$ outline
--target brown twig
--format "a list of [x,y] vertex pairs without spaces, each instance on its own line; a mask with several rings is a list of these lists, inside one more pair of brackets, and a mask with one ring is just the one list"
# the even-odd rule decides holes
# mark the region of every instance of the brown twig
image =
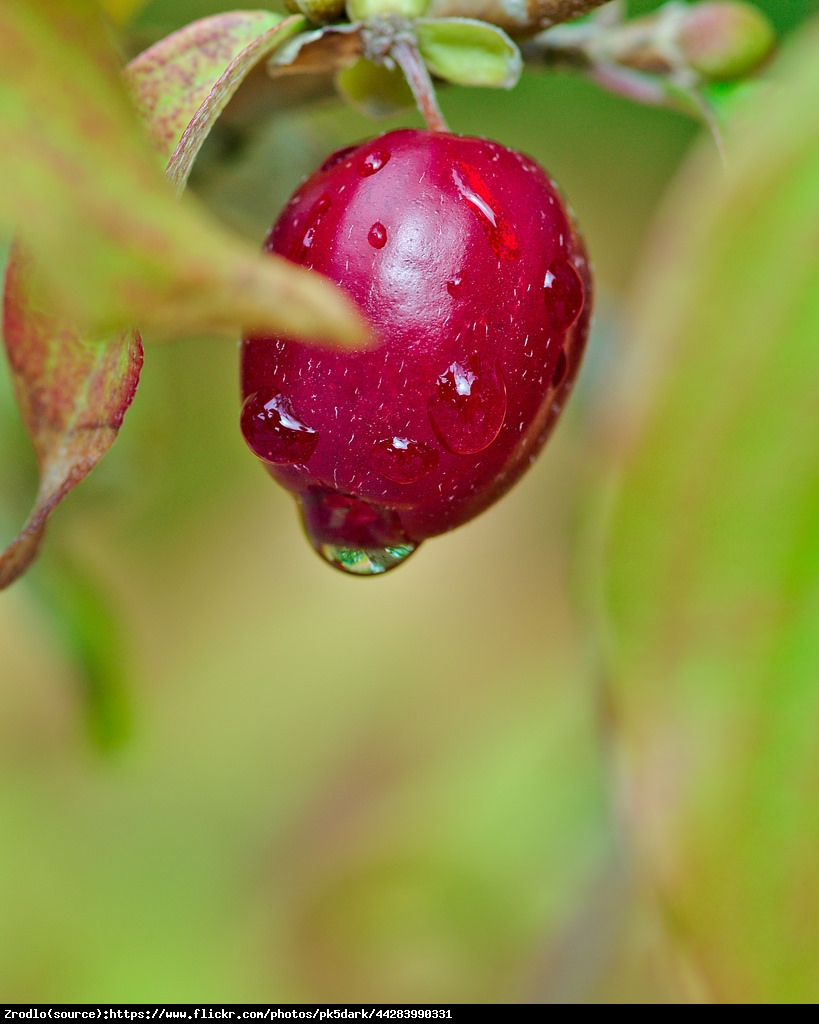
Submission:
[[504,29],[512,35],[529,33],[545,29],[557,24],[576,19],[609,1],[607,0],[432,0],[426,14],[430,17],[465,17],[488,21]]

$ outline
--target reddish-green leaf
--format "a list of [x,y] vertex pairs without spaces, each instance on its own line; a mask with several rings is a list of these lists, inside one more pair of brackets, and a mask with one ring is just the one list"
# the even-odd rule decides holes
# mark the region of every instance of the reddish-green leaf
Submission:
[[316,276],[282,260],[264,257],[217,226],[188,200],[177,201],[159,172],[127,95],[96,8],[87,0],[4,0],[0,12],[0,224],[18,228],[58,306],[74,321],[100,336],[135,324],[169,335],[205,330],[270,329],[343,343],[362,341],[360,317],[341,293]]
[[125,75],[136,106],[146,123],[153,143],[166,161],[168,179],[180,190],[186,182],[193,160],[212,126],[243,80],[256,64],[305,27],[307,20],[297,15],[286,18],[268,11],[234,11],[201,19],[168,36],[135,58],[126,68]]
[[[35,556],[49,513],[111,446],[137,383],[142,350],[138,336],[122,329],[136,324],[169,334],[205,329],[230,332],[263,327],[330,340],[359,340],[361,322],[340,291],[284,261],[260,256],[208,221],[190,202],[177,202],[155,165],[123,85],[95,7],[86,0],[45,0],[37,5],[8,0],[0,10],[0,200],[0,223],[16,226],[30,256],[12,256],[4,295],[5,340],[23,417],[37,452],[42,481],[33,512],[21,533],[0,558],[0,588],[15,580]],[[201,23],[157,46],[132,67],[132,85],[145,115],[154,118],[153,133],[178,187],[183,185],[193,159],[211,125],[249,69],[303,23],[303,19],[253,12],[211,19],[206,33]]]
[[135,393],[142,361],[142,347],[138,333],[126,332],[111,340],[91,343],[82,339],[76,330],[42,309],[30,289],[31,273],[30,260],[17,245],[12,252],[6,277],[3,330],[15,391],[26,427],[34,443],[40,474],[40,485],[34,508],[21,533],[0,556],[0,590],[10,584],[24,571],[37,553],[48,515],[64,496],[90,471],[115,440],[124,415]]

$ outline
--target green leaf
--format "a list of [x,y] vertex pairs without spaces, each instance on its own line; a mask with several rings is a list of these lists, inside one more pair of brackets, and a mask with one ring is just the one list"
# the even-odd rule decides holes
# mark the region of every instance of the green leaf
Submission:
[[517,46],[501,29],[476,19],[456,18],[418,19],[413,23],[421,54],[432,73],[445,80],[459,85],[496,87],[510,89],[516,85],[522,70],[522,57]]
[[145,6],[146,0],[100,0],[103,9],[116,23],[123,23],[131,20],[141,7]]
[[64,558],[51,560],[30,578],[41,607],[54,625],[57,636],[74,668],[80,686],[85,726],[90,740],[101,753],[110,753],[122,747],[130,737],[132,726],[131,696],[128,683],[126,643],[116,607],[110,595],[84,570]]
[[819,25],[813,24],[778,67],[775,86],[728,128],[726,178],[713,156],[700,152],[671,193],[636,294],[631,332],[635,346],[627,378],[642,384],[628,390],[613,419],[625,434],[610,522],[605,577],[617,713],[628,776],[629,818],[686,957],[708,996],[719,1001],[815,1001],[819,996],[814,937],[819,933],[819,570],[819,260]]
[[30,258],[17,245],[12,251],[7,269],[4,301],[3,334],[18,403],[36,454],[41,480],[33,511],[20,534],[0,556],[0,590],[8,586],[24,572],[37,553],[50,512],[80,480],[84,478],[113,443],[136,389],[142,362],[142,347],[138,333],[126,333],[108,341],[88,342],[68,323],[60,321],[39,305],[29,286],[32,278]]
[[168,336],[204,331],[276,330],[327,342],[360,343],[364,333],[359,315],[338,289],[281,259],[262,256],[211,221],[191,200],[177,201],[156,166],[127,95],[96,8],[87,0],[47,0],[33,5],[24,0],[5,0],[0,12],[0,227],[17,228],[33,256],[51,299],[66,317],[97,337],[137,325]]
[[350,67],[341,69],[336,76],[336,86],[341,95],[355,108],[372,117],[387,117],[414,105],[414,99],[403,72],[397,67],[391,69],[362,58]]
[[300,16],[284,17],[267,11],[235,11],[201,19],[168,36],[132,60],[125,70],[125,77],[138,111],[143,117],[154,145],[168,165],[167,177],[178,190],[185,186],[194,159],[214,123],[248,73],[261,61],[288,39],[304,29],[307,20]]
[[743,104],[749,105],[759,100],[770,85],[766,80],[758,79],[708,83],[699,89],[708,104],[721,119],[728,118],[741,108]]

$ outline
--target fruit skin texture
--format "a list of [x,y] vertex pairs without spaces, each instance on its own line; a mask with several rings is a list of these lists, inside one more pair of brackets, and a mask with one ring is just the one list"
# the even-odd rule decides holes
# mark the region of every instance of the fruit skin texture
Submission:
[[583,243],[552,181],[533,160],[489,140],[404,128],[336,153],[299,187],[265,241],[265,249],[320,272],[342,285],[360,303],[381,343],[368,351],[340,353],[273,336],[247,337],[242,346],[243,435],[273,477],[299,499],[308,535],[321,556],[345,571],[367,574],[391,568],[424,540],[463,524],[497,500],[531,464],[559,416],[579,367],[588,330],[591,301],[591,277]]

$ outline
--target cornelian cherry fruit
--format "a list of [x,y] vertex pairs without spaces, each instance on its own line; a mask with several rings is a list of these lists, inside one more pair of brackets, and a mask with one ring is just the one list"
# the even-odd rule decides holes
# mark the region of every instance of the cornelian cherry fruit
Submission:
[[367,351],[340,352],[275,336],[251,336],[242,343],[242,430],[247,443],[273,477],[297,498],[310,543],[327,562],[349,573],[372,576],[402,563],[424,540],[463,524],[497,501],[532,463],[559,415],[578,371],[588,331],[592,282],[583,242],[550,177],[531,159],[489,140],[405,128],[335,153],[299,187],[268,236],[264,248],[330,277],[354,297],[372,324],[380,343]]

